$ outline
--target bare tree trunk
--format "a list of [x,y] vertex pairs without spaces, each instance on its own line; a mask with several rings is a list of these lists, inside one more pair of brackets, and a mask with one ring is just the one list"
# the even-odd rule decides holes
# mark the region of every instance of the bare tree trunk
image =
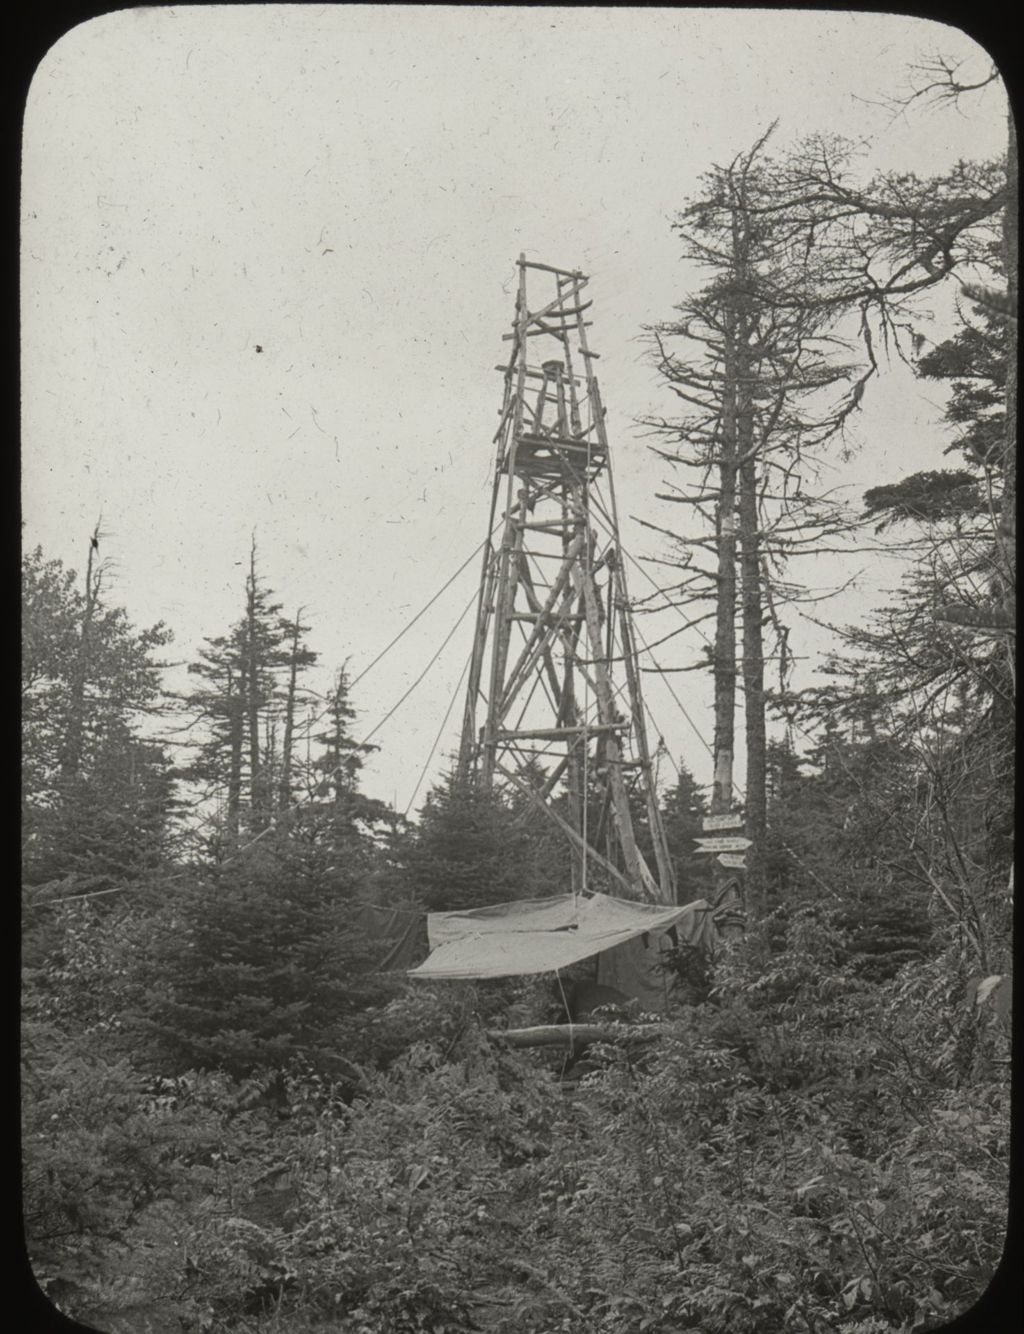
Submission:
[[764,690],[763,618],[759,524],[757,490],[758,479],[757,456],[751,450],[740,469],[739,506],[742,588],[742,665],[746,743],[746,833],[752,843],[746,853],[745,887],[747,912],[754,917],[763,914],[765,906],[764,857],[767,817],[767,753]]
[[[719,493],[717,511],[716,625],[713,655],[714,698],[714,767],[710,807],[711,816],[728,814],[733,808],[735,746],[736,662],[737,529],[736,522],[738,440],[737,436],[736,325],[734,313],[730,311],[725,315],[721,434],[718,456]],[[716,902],[726,902],[731,886],[739,890],[736,872],[725,868],[715,856],[712,869],[712,880]]]
[[250,570],[247,581],[247,600],[245,634],[246,650],[246,709],[248,729],[250,780],[250,798],[253,829],[263,829],[265,822],[265,809],[259,729],[259,671],[256,616],[257,606],[256,592],[255,543],[253,541],[250,556]]
[[280,811],[288,810],[291,798],[291,776],[295,705],[298,669],[298,653],[302,607],[295,616],[291,643],[288,684],[286,697],[281,769],[279,788],[278,803]]
[[333,715],[334,728],[333,749],[334,767],[333,778],[333,802],[336,814],[339,818],[344,815],[346,795],[343,766],[343,748],[346,742],[344,711],[346,690],[344,673],[337,678]]
[[712,814],[725,814],[732,808],[735,733],[736,663],[736,482],[737,440],[734,319],[729,315],[725,338],[726,364],[723,391],[722,436],[718,460],[719,482],[717,549],[717,596],[713,670],[714,676],[714,771],[710,809]]
[[94,555],[97,550],[100,533],[98,523],[90,539],[85,582],[85,602],[78,648],[72,678],[64,744],[61,759],[62,778],[71,779],[77,776],[81,767],[85,717],[85,692],[88,679],[92,649],[92,627],[102,582],[102,569],[94,569]]
[[229,667],[228,675],[229,743],[229,767],[227,809],[227,835],[229,844],[233,847],[238,843],[240,826],[241,788],[244,721],[244,701],[241,691],[241,680],[233,678]]
[[764,856],[767,816],[767,754],[764,694],[763,603],[759,487],[760,459],[755,433],[753,390],[755,371],[752,343],[756,335],[754,314],[750,308],[750,219],[746,211],[746,177],[741,180],[732,226],[735,296],[733,377],[735,398],[736,446],[738,457],[738,505],[742,617],[742,666],[746,753],[745,798],[745,828],[751,843],[745,854],[744,903],[748,918],[762,916],[765,908]]
[[[749,287],[749,217],[744,211],[733,215],[733,253],[738,306],[734,329],[734,368],[736,403],[736,446],[738,453],[738,504],[742,616],[742,660],[746,753],[745,802],[746,834],[752,842],[745,855],[744,896],[748,917],[761,916],[764,910],[764,878],[763,857],[766,829],[766,800],[767,762],[764,694],[763,606],[759,500],[759,452],[755,438],[753,391],[754,370],[751,344],[755,334],[753,317],[746,294]],[[742,207],[746,204],[745,180],[741,182],[738,204]]]

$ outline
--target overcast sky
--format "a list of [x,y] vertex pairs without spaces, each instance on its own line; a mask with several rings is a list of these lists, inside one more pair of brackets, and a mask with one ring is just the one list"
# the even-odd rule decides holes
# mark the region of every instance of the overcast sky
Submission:
[[[626,549],[640,557],[660,547],[629,515],[656,516],[653,495],[664,473],[633,421],[667,406],[638,339],[642,326],[669,317],[688,281],[669,222],[711,164],[726,162],[777,118],[779,146],[812,131],[869,139],[866,165],[927,172],[999,152],[1005,141],[1004,96],[993,87],[962,111],[920,109],[895,119],[878,101],[906,87],[908,66],[938,50],[984,72],[988,57],[955,28],[889,15],[773,11],[256,5],[124,10],[74,28],[43,59],[26,111],[23,180],[23,434],[25,543],[82,570],[92,529],[101,517],[113,597],[139,625],[168,622],[181,661],[240,616],[250,535],[255,530],[263,574],[289,613],[304,606],[326,682],[343,659],[357,675],[483,540],[502,378],[495,370],[511,318],[517,254],[591,274],[592,310]],[[859,491],[919,467],[942,467],[941,391],[897,371],[873,389],[857,428],[858,455],[830,479]],[[364,787],[405,809],[471,647],[468,617],[422,685],[375,738],[383,748],[368,767]],[[475,591],[477,560],[354,692],[364,735],[417,676]],[[672,752],[707,781],[707,752],[658,681],[647,676],[649,703]],[[861,617],[893,579],[873,565],[830,618]],[[672,681],[708,742],[710,682],[692,673]],[[658,655],[665,667],[693,661],[700,640],[680,635]],[[456,742],[461,703],[454,708],[427,783]],[[841,583],[864,563],[815,567],[815,581]],[[791,644],[816,659],[828,640],[796,629]],[[670,628],[647,619],[641,630],[651,640]]]

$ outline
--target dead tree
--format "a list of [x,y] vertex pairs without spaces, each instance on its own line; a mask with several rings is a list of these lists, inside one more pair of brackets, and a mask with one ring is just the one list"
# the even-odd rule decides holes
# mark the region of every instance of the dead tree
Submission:
[[[819,553],[850,526],[843,513],[810,490],[816,460],[841,429],[858,396],[859,384],[852,364],[837,358],[832,315],[813,303],[817,258],[785,211],[765,207],[778,199],[777,170],[764,154],[766,135],[747,153],[709,174],[702,197],[682,213],[676,225],[687,256],[712,274],[704,289],[677,307],[679,319],[651,330],[657,367],[685,410],[680,418],[648,418],[645,424],[676,447],[656,450],[664,458],[697,474],[693,489],[677,487],[659,497],[688,506],[688,512],[714,526],[714,539],[690,526],[671,535],[684,552],[676,601],[682,608],[713,602],[715,623],[715,780],[712,815],[731,809],[736,676],[742,677],[746,736],[746,820],[750,846],[745,873],[747,907],[756,914],[764,908],[762,859],[766,827],[765,623],[771,623],[782,688],[789,668],[788,631],[778,616],[779,604],[801,600],[801,590],[781,577],[795,555]],[[778,292],[808,294],[804,302],[778,306]],[[742,609],[742,654],[736,662],[736,605]],[[713,552],[717,563],[711,569],[696,560],[697,551]],[[836,386],[843,387],[838,403],[827,401]],[[695,612],[687,624],[698,625],[705,617]]]

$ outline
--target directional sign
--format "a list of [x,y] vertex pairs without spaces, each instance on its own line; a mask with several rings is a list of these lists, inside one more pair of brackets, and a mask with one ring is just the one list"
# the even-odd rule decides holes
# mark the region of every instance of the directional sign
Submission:
[[735,813],[705,816],[702,821],[702,828],[706,831],[711,831],[743,827],[744,821],[744,815]]
[[745,857],[741,854],[721,854],[718,858],[718,862],[724,867],[732,869],[745,869]]
[[732,836],[726,835],[712,838],[702,838],[698,840],[698,852],[718,853],[729,852],[742,852],[751,846],[752,841],[744,836]]

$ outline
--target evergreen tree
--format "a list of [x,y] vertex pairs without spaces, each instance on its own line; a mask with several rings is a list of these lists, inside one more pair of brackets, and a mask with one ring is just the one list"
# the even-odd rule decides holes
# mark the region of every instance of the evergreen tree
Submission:
[[[528,897],[546,897],[565,893],[572,887],[572,853],[567,837],[523,790],[514,788],[506,792],[506,796],[514,827],[525,835],[525,839],[515,844],[524,860],[523,875]],[[517,769],[517,776],[524,785],[535,793],[543,793],[549,777],[542,764],[534,757],[530,757]],[[566,819],[568,813],[566,798],[563,794],[552,803],[554,809]],[[592,800],[590,810],[593,815],[597,803]]]
[[966,468],[923,472],[865,493],[866,514],[882,529],[897,527],[914,553],[914,562],[896,595],[867,625],[842,631],[848,651],[832,658],[833,686],[806,693],[806,703],[815,717],[845,718],[870,743],[898,736],[907,752],[901,769],[907,789],[916,793],[912,812],[890,809],[888,823],[901,828],[901,845],[886,855],[900,884],[914,883],[933,899],[977,968],[1005,952],[1009,910],[1006,886],[1012,862],[1013,812],[1014,670],[1011,607],[1005,602],[1012,588],[1014,561],[1000,538],[1012,499],[1014,473],[1005,451],[1008,352],[1005,325],[977,308],[955,335],[918,361],[921,374],[953,385],[945,417],[954,437],[946,452],[961,451]]
[[287,679],[284,694],[284,715],[277,787],[277,810],[284,812],[291,806],[294,796],[295,748],[299,715],[301,674],[317,662],[317,655],[305,645],[303,638],[310,628],[302,623],[302,607],[293,619],[281,621],[281,629],[284,637]]
[[976,306],[958,308],[959,327],[955,334],[916,358],[915,371],[920,378],[949,384],[951,394],[942,415],[954,434],[951,443],[942,451],[947,455],[959,451],[966,467],[925,471],[869,490],[864,495],[865,516],[875,520],[879,531],[902,522],[918,526],[920,544],[926,547],[935,528],[963,536],[989,528],[990,505],[999,508],[1004,483],[1005,413],[1007,351],[1004,321]]
[[366,756],[374,751],[377,747],[357,743],[351,735],[351,726],[357,715],[350,702],[347,670],[343,666],[336,674],[325,715],[326,727],[314,736],[322,749],[311,765],[318,797],[330,803],[341,820],[354,818],[358,807],[358,778]]
[[217,805],[215,846],[221,854],[237,847],[242,836],[258,835],[267,828],[292,788],[299,676],[317,657],[302,641],[306,628],[300,618],[290,621],[278,615],[281,609],[259,575],[254,542],[245,582],[243,615],[227,634],[207,639],[188,671],[203,683],[183,701],[205,731],[187,773]]
[[74,873],[128,878],[147,869],[163,856],[174,806],[173,775],[160,742],[145,735],[145,720],[160,708],[160,663],[156,654],[171,638],[163,624],[141,632],[131,625],[123,609],[107,605],[103,565],[88,564],[88,589],[83,590],[75,573],[36,549],[23,558],[22,721],[23,751],[23,871],[28,884]]
[[205,683],[186,698],[185,704],[205,727],[206,734],[186,772],[188,777],[202,786],[204,793],[218,799],[222,809],[222,832],[224,841],[229,848],[237,844],[241,825],[243,747],[245,713],[241,670],[231,638],[217,637],[206,641],[196,661],[189,665],[189,671]]
[[135,736],[128,726],[114,724],[92,745],[88,772],[62,781],[62,803],[55,811],[37,811],[33,823],[37,840],[32,860],[35,875],[47,879],[70,873],[116,881],[127,881],[146,876],[169,864],[175,854],[172,818],[177,809],[175,774],[160,743]]
[[928,885],[909,871],[911,832],[920,813],[920,779],[912,747],[893,735],[886,723],[885,702],[869,680],[860,679],[857,690],[844,697],[842,706],[830,692],[828,706],[816,713],[818,738],[805,757],[798,757],[788,742],[772,745],[767,859],[769,904],[789,915],[807,906],[825,904],[846,936],[847,949],[860,974],[876,981],[893,975],[905,963],[926,957],[933,947]]
[[[763,860],[766,831],[765,626],[773,628],[781,680],[788,672],[788,632],[779,620],[778,607],[808,595],[783,577],[795,558],[819,553],[846,524],[835,508],[807,489],[827,445],[841,431],[863,388],[852,367],[836,359],[835,313],[816,298],[827,260],[787,192],[784,167],[766,155],[767,131],[749,151],[705,175],[700,192],[674,224],[688,258],[708,276],[703,287],[676,307],[677,319],[650,329],[658,371],[681,407],[681,416],[648,418],[645,424],[671,444],[658,455],[689,472],[696,485],[676,486],[658,498],[684,506],[683,514],[699,522],[671,534],[679,552],[680,581],[673,600],[686,609],[691,626],[714,617],[715,769],[710,812],[723,815],[732,809],[737,678],[742,680],[746,742],[746,828],[751,841],[744,880],[748,911],[756,916],[764,906]],[[742,653],[737,655],[737,620],[741,623]]]
[[[978,306],[959,307],[960,328],[955,334],[919,357],[916,369],[920,377],[949,384],[951,392],[944,414],[945,419],[957,432],[945,453],[959,452],[972,468],[1000,472],[1005,439],[1005,399],[1007,383],[1006,321]],[[994,272],[999,273],[999,264],[994,264]]]
[[518,812],[501,790],[486,791],[471,781],[461,782],[451,770],[427,796],[417,825],[407,840],[404,856],[404,880],[409,893],[425,910],[438,911],[471,908],[518,898],[537,896],[538,886],[532,876],[531,829],[517,819]]
[[312,738],[322,747],[312,758],[304,781],[310,796],[298,802],[288,819],[298,837],[317,840],[332,862],[345,867],[350,893],[356,893],[352,887],[357,881],[361,898],[375,898],[372,890],[399,825],[399,817],[389,804],[361,792],[360,777],[365,758],[377,748],[354,740],[350,728],[357,715],[350,702],[347,670],[343,667],[337,671],[325,718],[326,726]]
[[287,628],[279,616],[281,604],[271,602],[271,594],[258,575],[256,563],[256,544],[252,542],[245,591],[245,617],[236,629],[236,641],[243,685],[245,727],[247,748],[250,828],[257,833],[268,827],[273,811],[273,771],[275,759],[272,743],[274,732],[270,722],[278,697],[278,674],[288,659],[285,645]]
[[[159,1060],[178,1070],[194,1067],[224,1070],[237,1077],[264,1068],[281,1069],[298,1057],[328,1077],[347,1077],[349,1058],[365,1055],[363,1011],[392,993],[393,981],[371,974],[382,948],[358,910],[376,897],[381,864],[397,819],[389,806],[360,792],[359,779],[364,757],[372,748],[355,742],[350,731],[355,716],[344,669],[338,672],[325,710],[310,718],[300,674],[316,660],[305,644],[301,614],[285,622],[252,565],[246,579],[246,614],[227,636],[209,641],[193,670],[204,684],[191,698],[209,732],[192,773],[225,799],[230,839],[215,843],[215,854],[174,900],[174,929],[162,934],[150,966],[154,977],[139,1021]],[[305,738],[308,755],[299,755],[299,738]]]
[[664,825],[675,872],[679,902],[684,904],[699,898],[710,898],[713,892],[712,858],[695,852],[696,840],[703,834],[703,818],[709,813],[706,796],[683,761],[679,760],[677,782],[665,792],[662,803]]
[[175,909],[176,929],[163,935],[150,962],[151,983],[139,1021],[147,1058],[163,1070],[219,1069],[239,1078],[261,1069],[284,1069],[299,1059],[330,1077],[344,1077],[355,1054],[352,1020],[389,991],[387,981],[372,976],[373,944],[353,924],[352,901],[360,886],[356,867],[338,858],[339,848],[314,819],[292,822],[287,832],[275,830],[239,853],[211,880],[194,882],[179,893]]

